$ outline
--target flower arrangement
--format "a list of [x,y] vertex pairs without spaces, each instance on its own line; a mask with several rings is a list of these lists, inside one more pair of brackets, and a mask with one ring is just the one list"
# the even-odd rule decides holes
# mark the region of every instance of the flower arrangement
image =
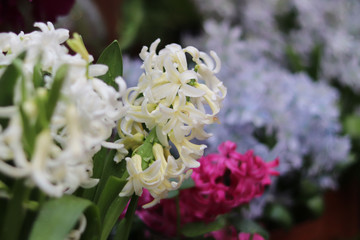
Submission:
[[[220,70],[220,61],[215,52],[210,53],[211,57],[193,47],[183,48],[176,44],[168,45],[157,53],[156,49],[160,40],[156,40],[149,48],[144,47],[140,54],[144,71],[139,80],[137,87],[127,88],[122,76],[122,60],[120,48],[116,40],[106,48],[96,63],[85,47],[80,35],[76,34],[70,40],[68,29],[55,29],[52,23],[35,23],[40,30],[25,34],[0,33],[0,80],[2,84],[0,104],[1,125],[0,140],[1,151],[0,166],[0,199],[2,207],[0,214],[0,239],[107,239],[116,223],[117,225],[115,239],[127,239],[138,198],[146,188],[154,199],[147,207],[155,205],[171,191],[179,188],[184,180],[189,177],[193,169],[201,164],[196,160],[201,157],[206,146],[194,143],[193,139],[206,139],[211,135],[203,130],[204,126],[216,122],[221,103],[226,94],[226,89],[215,75]],[[118,217],[130,199],[131,201],[124,220],[117,224]],[[189,61],[186,54],[192,55]]]

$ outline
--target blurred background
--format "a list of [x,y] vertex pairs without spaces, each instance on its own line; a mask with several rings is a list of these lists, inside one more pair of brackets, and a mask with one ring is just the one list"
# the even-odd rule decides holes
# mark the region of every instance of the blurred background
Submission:
[[[90,53],[97,59],[104,48],[114,40],[118,40],[123,52],[124,78],[129,86],[134,86],[142,72],[138,54],[143,46],[149,46],[157,37],[161,39],[160,48],[173,42],[185,46],[192,45],[205,52],[216,51],[222,62],[222,69],[218,76],[228,88],[228,95],[219,118],[221,123],[208,129],[215,134],[208,142],[207,153],[214,152],[221,141],[231,140],[237,143],[240,153],[252,149],[266,161],[280,157],[279,176],[262,196],[237,212],[239,217],[253,219],[270,232],[270,240],[295,239],[331,239],[345,240],[360,239],[360,193],[359,188],[360,162],[360,2],[355,0],[266,0],[110,0],[1,0],[0,5],[0,31],[27,32],[34,30],[33,25],[34,21],[52,21],[57,26],[81,34]],[[146,228],[140,223],[134,227]]]

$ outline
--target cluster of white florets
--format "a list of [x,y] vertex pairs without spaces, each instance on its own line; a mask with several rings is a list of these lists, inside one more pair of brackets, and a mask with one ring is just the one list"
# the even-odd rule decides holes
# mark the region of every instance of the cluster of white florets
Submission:
[[[200,166],[197,159],[201,157],[206,146],[192,143],[193,139],[205,139],[212,136],[204,131],[204,126],[216,121],[216,115],[219,111],[221,103],[226,94],[226,89],[215,75],[220,69],[220,60],[214,52],[210,53],[211,57],[193,47],[183,48],[176,44],[168,45],[157,54],[156,49],[160,41],[158,38],[149,48],[144,47],[140,54],[143,64],[144,73],[140,76],[138,86],[128,89],[124,104],[127,109],[127,113],[121,121],[119,129],[124,138],[119,141],[125,144],[125,139],[139,139],[139,136],[147,136],[151,130],[156,132],[157,142],[152,145],[154,161],[150,161],[141,157],[135,149],[131,157],[126,158],[129,175],[129,181],[120,195],[131,195],[134,191],[137,195],[141,195],[143,187],[147,188],[156,200],[162,198],[167,191],[175,189],[180,186],[182,181],[189,173],[188,169]],[[175,147],[175,151],[178,158],[174,158],[174,154],[170,153],[170,141]],[[145,160],[147,168],[141,166]]]
[[[0,160],[0,172],[13,177],[26,178],[28,183],[37,186],[47,194],[51,196],[58,196],[75,191],[79,186],[90,187],[95,185],[98,180],[92,178],[92,156],[103,146],[119,148],[123,146],[105,142],[111,134],[116,122],[124,113],[120,92],[109,86],[95,76],[104,75],[109,67],[98,64],[91,64],[93,57],[88,54],[80,38],[72,39],[75,43],[76,55],[70,55],[69,50],[64,43],[70,37],[67,29],[55,29],[51,23],[38,23],[34,25],[41,29],[28,34],[0,33],[0,78],[4,75],[8,66],[15,61],[20,64],[21,74],[14,89],[13,104],[0,107],[0,115],[9,121],[9,125],[3,125],[0,134],[1,155]],[[47,105],[52,99],[52,89],[57,73],[65,64],[67,68],[59,97],[55,104],[54,110],[47,124],[41,121]],[[125,90],[124,82],[119,77],[117,81],[120,89]],[[43,83],[37,83],[34,79],[36,74],[40,74],[39,80]],[[26,54],[23,60],[17,59],[22,53]],[[25,137],[31,133],[31,138],[28,142]],[[31,147],[26,146],[30,142]]]

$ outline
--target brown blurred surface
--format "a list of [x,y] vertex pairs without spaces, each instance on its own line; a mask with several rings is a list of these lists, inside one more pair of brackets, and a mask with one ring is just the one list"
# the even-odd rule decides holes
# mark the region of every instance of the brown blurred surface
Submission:
[[325,210],[323,215],[319,218],[315,220],[305,222],[297,225],[288,231],[284,230],[277,230],[270,233],[270,240],[336,240],[359,239],[353,237],[359,236],[360,230],[360,210],[359,206],[360,202],[360,187],[356,181],[342,187],[342,188],[337,191],[332,191],[325,194]]

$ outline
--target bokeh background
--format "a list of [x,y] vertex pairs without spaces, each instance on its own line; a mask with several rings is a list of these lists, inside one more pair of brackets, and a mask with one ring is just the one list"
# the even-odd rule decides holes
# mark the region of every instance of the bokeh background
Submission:
[[[218,76],[228,88],[228,95],[219,118],[221,123],[208,130],[215,134],[208,142],[207,153],[215,152],[219,142],[231,140],[237,143],[240,153],[252,149],[268,162],[279,156],[281,164],[278,169],[281,174],[261,197],[250,203],[248,207],[238,212],[239,216],[256,220],[269,231],[271,240],[294,239],[334,239],[343,240],[360,239],[360,193],[359,188],[360,162],[360,2],[353,0],[206,0],[65,0],[61,1],[47,0],[3,0],[0,4],[0,31],[28,32],[33,30],[34,21],[53,21],[57,27],[62,27],[81,34],[90,53],[97,59],[102,50],[114,40],[118,40],[123,52],[124,78],[130,87],[134,85],[141,74],[139,55],[142,46],[149,46],[157,37],[161,39],[160,47],[173,43],[192,45],[204,51],[216,50],[222,61],[222,69]],[[134,227],[147,228],[144,224],[138,223]]]

